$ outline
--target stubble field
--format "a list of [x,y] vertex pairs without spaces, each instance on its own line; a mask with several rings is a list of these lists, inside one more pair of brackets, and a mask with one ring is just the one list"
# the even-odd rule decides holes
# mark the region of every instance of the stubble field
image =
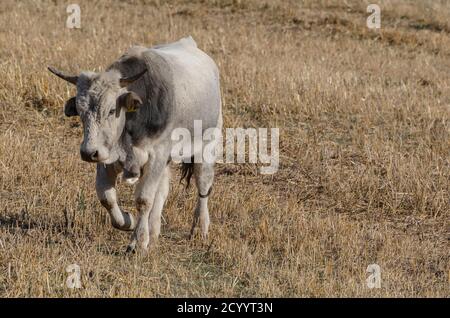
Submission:
[[[426,0],[380,0],[382,29],[373,31],[366,27],[368,1],[293,1],[220,0],[210,1],[76,1],[81,7],[81,29],[66,29],[66,1],[1,1],[0,10],[0,297],[166,297],[170,296],[367,297],[449,297],[450,245],[449,159],[450,151],[450,2]],[[210,203],[211,223],[209,240],[188,239],[196,197],[193,186],[186,190],[178,181],[180,175],[175,164],[158,247],[145,256],[124,254],[130,233],[114,230],[95,193],[95,165],[80,160],[81,125],[79,119],[63,117],[63,102],[74,94],[74,88],[50,74],[45,67],[52,65],[69,72],[104,69],[132,44],[151,45],[170,42],[191,34],[201,48],[215,59],[221,71],[224,127],[278,127],[280,131],[280,168],[274,175],[261,175],[256,164],[218,164]],[[119,182],[118,191],[121,206],[135,214],[132,187]],[[74,263],[80,266],[82,289],[68,289],[66,267]],[[381,289],[369,289],[366,284],[368,264],[378,264],[381,269]]]

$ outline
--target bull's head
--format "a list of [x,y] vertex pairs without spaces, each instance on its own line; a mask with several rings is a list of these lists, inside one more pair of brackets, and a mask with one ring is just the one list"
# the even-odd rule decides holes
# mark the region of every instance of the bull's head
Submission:
[[142,104],[141,98],[135,93],[127,89],[127,86],[140,78],[146,71],[146,69],[130,77],[122,78],[120,72],[116,70],[101,73],[83,72],[77,76],[68,75],[53,68],[49,67],[49,71],[68,82],[77,86],[77,92],[76,97],[72,97],[65,103],[64,110],[66,116],[80,116],[83,125],[84,131],[83,141],[80,147],[81,158],[85,161],[94,162],[110,163],[117,159],[111,157],[111,151],[117,144],[122,134],[125,124],[125,111],[134,110]]

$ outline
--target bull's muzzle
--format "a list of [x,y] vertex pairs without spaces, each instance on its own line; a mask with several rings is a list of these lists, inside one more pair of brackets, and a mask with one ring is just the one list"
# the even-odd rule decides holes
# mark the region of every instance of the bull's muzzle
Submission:
[[82,160],[88,162],[102,162],[107,160],[109,156],[108,155],[106,151],[98,150],[89,150],[81,148],[80,151],[80,155]]

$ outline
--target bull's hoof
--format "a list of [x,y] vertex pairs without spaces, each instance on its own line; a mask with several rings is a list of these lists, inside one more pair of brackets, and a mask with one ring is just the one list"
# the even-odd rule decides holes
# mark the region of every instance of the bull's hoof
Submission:
[[123,231],[134,231],[136,224],[134,217],[131,213],[123,211],[122,214],[125,222],[119,223],[114,220],[114,218],[111,219],[111,223],[114,228]]
[[140,174],[138,169],[132,169],[134,170],[138,170],[138,171],[133,172],[126,169],[124,169],[123,173],[122,178],[127,184],[132,185],[138,181],[140,176]]
[[140,179],[137,177],[133,178],[129,178],[125,179],[125,182],[129,185],[133,185]]
[[195,228],[192,228],[190,233],[188,237],[189,240],[193,240],[194,238],[199,237],[204,241],[207,241],[209,237],[208,232],[209,231],[201,230],[203,231],[199,231]]

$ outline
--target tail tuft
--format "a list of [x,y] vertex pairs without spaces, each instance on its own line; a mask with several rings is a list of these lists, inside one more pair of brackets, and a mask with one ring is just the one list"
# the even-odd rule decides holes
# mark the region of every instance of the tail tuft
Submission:
[[190,163],[184,162],[182,162],[181,167],[181,173],[180,184],[185,178],[186,182],[186,188],[188,188],[190,184],[190,181],[194,171],[194,167],[193,158],[191,158],[191,162]]

